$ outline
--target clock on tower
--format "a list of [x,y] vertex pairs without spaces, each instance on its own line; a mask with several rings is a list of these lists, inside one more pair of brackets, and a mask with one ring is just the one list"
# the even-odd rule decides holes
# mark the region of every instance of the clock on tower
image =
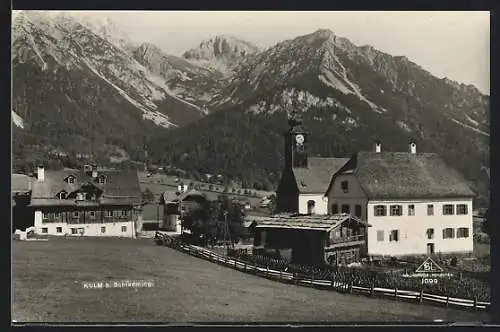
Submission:
[[307,167],[307,135],[301,127],[301,123],[296,120],[289,122],[290,126],[289,130],[285,135],[285,166],[289,168],[294,167]]

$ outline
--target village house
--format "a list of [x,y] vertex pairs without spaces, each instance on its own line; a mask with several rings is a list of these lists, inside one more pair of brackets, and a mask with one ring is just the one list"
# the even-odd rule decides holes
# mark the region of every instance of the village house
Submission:
[[300,122],[291,119],[289,129],[285,134],[285,163],[281,178],[277,190],[277,211],[282,212],[306,214],[319,214],[324,215],[328,213],[328,207],[325,193],[332,175],[350,159],[346,158],[312,158],[308,156],[308,135],[302,128]]
[[436,153],[417,153],[416,144],[412,141],[407,152],[383,152],[380,143],[376,142],[374,151],[358,152],[337,172],[333,175],[325,195],[328,199],[329,214],[348,213],[374,226],[368,229],[367,248],[370,256],[399,256],[419,254],[450,253],[470,253],[473,249],[472,201],[474,194],[462,176],[446,165]]
[[34,219],[35,233],[48,235],[91,236],[103,236],[136,237],[136,222],[140,214],[141,193],[136,171],[121,171],[102,169],[94,166],[86,165],[82,170],[67,169],[58,171],[46,170],[41,165],[37,172],[37,180],[33,182],[30,206],[34,209]]
[[184,187],[179,187],[177,191],[168,191],[164,192],[160,199],[160,204],[163,205],[163,223],[160,229],[180,234],[182,232],[181,221],[183,215],[193,210],[198,208],[207,201],[207,199],[204,194],[196,190]]
[[358,261],[360,257],[365,256],[367,251],[365,238],[369,224],[347,214],[327,215],[282,214],[260,219],[255,227],[254,245],[253,250],[255,254],[274,255],[278,256],[294,263],[320,266],[324,264],[336,265],[340,264],[344,265]]

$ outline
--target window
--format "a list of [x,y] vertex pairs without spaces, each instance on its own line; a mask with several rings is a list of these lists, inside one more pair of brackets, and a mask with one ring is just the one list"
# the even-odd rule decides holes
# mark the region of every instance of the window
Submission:
[[59,212],[55,212],[54,215],[55,218],[57,219],[61,218],[61,213]]
[[408,216],[415,216],[415,205],[411,204],[412,205],[408,205]]
[[67,195],[68,194],[64,191],[62,191],[58,194],[58,198],[61,199],[65,199]]
[[72,235],[77,234],[78,234],[78,229],[76,228],[71,228],[71,234],[74,234]]
[[469,228],[458,228],[457,231],[457,238],[468,238],[469,236]]
[[355,205],[355,216],[361,218],[362,214],[362,206],[360,205]]
[[390,233],[389,241],[391,242],[395,242],[399,241],[399,230],[392,230]]
[[452,228],[446,228],[444,229],[443,230],[443,239],[452,238],[454,238],[454,229]]
[[128,211],[126,210],[122,210],[121,212],[121,216],[124,217],[128,216]]
[[75,178],[73,176],[69,176],[71,177],[68,177],[67,181],[69,182],[67,183],[73,184],[75,182]]
[[428,204],[427,207],[427,215],[429,216],[433,216],[434,214],[434,205],[432,204]]
[[384,240],[384,231],[382,230],[378,230],[377,233],[377,241],[379,242],[383,242]]
[[446,204],[444,205],[443,206],[443,215],[453,215],[454,213],[454,206],[451,204]]
[[332,214],[334,215],[339,213],[339,208],[338,204],[332,204]]
[[48,232],[48,228],[45,227],[41,229],[41,232],[45,234],[49,233]]
[[468,213],[468,206],[465,204],[458,204],[457,207],[457,215],[467,215]]
[[106,231],[106,227],[101,227],[101,233],[105,233]]
[[56,227],[56,232],[58,233],[62,233],[62,227]]
[[341,212],[344,213],[349,214],[350,212],[350,206],[347,204],[342,204],[341,208]]
[[386,216],[387,214],[387,209],[385,205],[378,205],[374,206],[374,215],[377,216]]
[[42,219],[44,220],[48,220],[49,218],[49,214],[46,212],[42,212]]
[[78,211],[74,211],[73,214],[73,218],[79,218],[79,212]]
[[95,219],[95,211],[90,211],[90,218]]
[[107,210],[106,215],[108,217],[113,217],[113,211],[111,210]]
[[313,200],[309,200],[307,203],[307,213],[310,214],[315,214],[315,201]]
[[433,239],[434,237],[434,229],[432,228],[428,228],[426,232],[428,240],[429,239]]
[[105,184],[106,182],[106,177],[104,176],[100,176],[98,181],[100,185],[101,184]]
[[122,232],[126,232],[127,231],[127,227],[126,226],[122,226],[121,229]]
[[401,216],[402,214],[402,205],[391,205],[390,208],[390,215],[393,216]]
[[348,181],[342,181],[341,184],[341,188],[344,193],[347,193],[348,191]]

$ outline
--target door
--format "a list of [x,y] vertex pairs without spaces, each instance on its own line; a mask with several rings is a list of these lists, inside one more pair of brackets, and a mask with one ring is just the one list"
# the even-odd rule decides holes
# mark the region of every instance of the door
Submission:
[[428,243],[427,246],[427,254],[430,255],[434,254],[435,249],[434,247],[434,243]]

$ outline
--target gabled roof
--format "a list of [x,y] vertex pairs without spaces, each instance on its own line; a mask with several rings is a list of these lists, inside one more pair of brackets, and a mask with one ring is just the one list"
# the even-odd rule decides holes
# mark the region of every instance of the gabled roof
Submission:
[[363,225],[369,228],[369,224],[355,217],[348,214],[324,215],[311,215],[289,214],[279,214],[263,219],[257,221],[257,228],[277,228],[300,229],[320,231],[330,231],[338,227],[343,223],[347,221],[352,221]]
[[357,152],[350,160],[332,179],[328,188],[329,191],[337,175],[344,174],[354,174],[366,196],[370,199],[430,198],[474,197],[475,193],[471,190],[466,181],[458,172],[447,166],[441,158],[435,153],[419,153],[413,154],[406,152]]
[[31,186],[32,182],[37,180],[33,178],[23,174],[12,174],[11,179],[11,192],[28,192],[31,190]]
[[[106,175],[106,182],[103,184],[99,183],[97,179],[93,179],[92,176],[81,170],[68,170],[55,171],[51,170],[45,170],[44,181],[34,181],[32,185],[32,203],[39,199],[44,200],[56,199],[57,194],[63,190],[69,193],[79,189],[83,184],[90,183],[103,191],[102,196],[102,201],[111,201],[115,200],[124,201],[134,201],[140,198],[141,193],[136,171],[128,170],[119,171],[117,170],[104,170],[98,171],[98,175]],[[72,174],[75,178],[75,182],[71,184],[63,181]]]
[[178,195],[176,191],[165,191],[162,196],[163,196],[163,202],[168,203],[174,203],[182,201],[188,198],[189,197],[195,196],[202,197],[206,199],[206,197],[202,192],[192,189],[191,189],[187,191],[179,194]]
[[297,187],[300,193],[312,193],[325,194],[330,180],[333,174],[337,172],[350,158],[308,158],[308,167],[296,167],[292,168]]

